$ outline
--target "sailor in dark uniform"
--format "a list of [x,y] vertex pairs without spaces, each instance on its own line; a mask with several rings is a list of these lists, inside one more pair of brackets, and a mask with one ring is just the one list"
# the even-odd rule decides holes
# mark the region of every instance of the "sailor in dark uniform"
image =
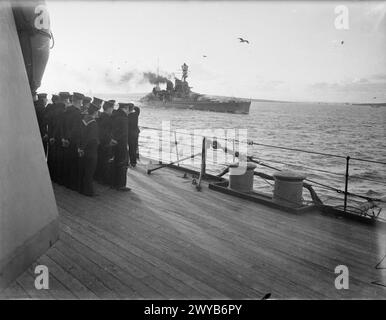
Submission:
[[139,143],[138,145],[140,130],[138,124],[138,120],[140,113],[140,108],[138,106],[134,106],[134,111],[136,112],[137,116],[136,122],[135,124],[137,129],[136,140],[136,159],[138,162],[139,158]]
[[134,167],[136,166],[137,158],[137,144],[139,132],[138,123],[139,111],[139,107],[135,108],[134,104],[130,103],[129,104],[128,125],[128,140],[129,154],[130,164],[133,168]]
[[102,107],[103,100],[95,97],[93,97],[93,99],[92,104],[93,104],[99,108],[98,110],[100,110]]
[[99,133],[99,137],[100,143],[98,149],[98,160],[96,172],[95,177],[98,182],[103,184],[107,184],[111,185],[111,173],[112,175],[111,164],[112,166],[111,159],[113,158],[112,149],[113,145],[116,144],[116,141],[112,139],[112,120],[111,116],[114,109],[115,100],[110,100],[103,103],[103,112],[99,114],[97,121]]
[[54,94],[51,99],[51,103],[47,105],[44,115],[44,120],[47,130],[47,144],[48,146],[47,163],[50,175],[52,181],[55,181],[54,173],[55,149],[55,143],[51,144],[49,140],[53,139],[54,125],[54,120],[55,114],[57,107],[57,103],[59,100],[59,96]]
[[43,106],[45,108],[48,102],[47,95],[47,93],[40,93],[38,94],[37,94],[39,102],[40,100],[41,102],[41,103]]
[[62,141],[62,145],[64,149],[64,185],[73,190],[79,190],[79,172],[78,149],[80,137],[80,129],[82,117],[80,109],[81,109],[83,96],[81,93],[74,92],[72,98],[72,104],[67,107],[64,116]]
[[94,191],[93,182],[93,178],[97,164],[99,137],[98,130],[98,126],[96,120],[95,120],[98,114],[99,107],[93,104],[90,104],[87,111],[88,114],[84,116],[81,122],[80,137],[78,152],[80,158],[79,163],[79,175],[80,183],[79,192],[87,196],[92,196],[96,195]]
[[120,191],[130,191],[130,188],[126,187],[127,179],[128,155],[127,149],[128,141],[128,123],[129,103],[119,103],[119,108],[113,113],[112,120],[113,125],[112,136],[117,143],[114,149],[113,176],[113,182],[112,186]]
[[84,96],[82,101],[82,105],[81,110],[82,115],[86,115],[87,114],[87,110],[91,102],[91,98],[87,96]]
[[54,181],[62,185],[64,184],[64,148],[62,144],[63,131],[64,123],[65,111],[67,107],[71,104],[69,100],[70,94],[67,92],[59,92],[59,100],[56,104],[55,111],[53,117],[53,126],[52,135],[53,136],[49,137],[50,146],[54,145],[55,153],[54,158],[54,166],[53,171]]
[[35,109],[38,125],[41,138],[44,149],[45,155],[47,155],[47,148],[46,141],[47,143],[46,134],[46,128],[44,118],[45,109],[47,102],[47,94],[45,93],[41,93],[37,95],[37,99],[34,102]]

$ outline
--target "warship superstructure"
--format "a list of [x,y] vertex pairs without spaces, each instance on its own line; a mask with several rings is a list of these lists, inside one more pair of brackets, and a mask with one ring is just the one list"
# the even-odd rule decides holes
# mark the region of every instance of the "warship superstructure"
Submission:
[[182,75],[181,79],[176,78],[174,83],[168,79],[165,80],[167,89],[161,90],[158,82],[150,93],[139,100],[143,105],[155,107],[172,108],[188,109],[239,114],[248,114],[251,102],[250,100],[236,99],[223,99],[219,100],[205,95],[193,92],[187,80],[188,74],[188,65],[185,63],[181,66],[182,70]]

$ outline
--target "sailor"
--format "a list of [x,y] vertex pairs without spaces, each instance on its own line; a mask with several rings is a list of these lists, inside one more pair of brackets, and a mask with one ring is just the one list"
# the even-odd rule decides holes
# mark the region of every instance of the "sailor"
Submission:
[[79,179],[80,181],[79,192],[87,196],[92,196],[96,195],[94,191],[93,182],[93,178],[97,164],[99,138],[98,127],[96,120],[98,113],[99,107],[91,103],[87,110],[87,115],[85,115],[81,122],[80,137],[78,150],[78,154],[80,158],[79,163]]
[[114,109],[115,100],[110,100],[103,103],[103,112],[99,116],[97,120],[98,127],[99,133],[99,137],[100,143],[98,149],[98,159],[97,168],[95,173],[95,177],[97,181],[103,184],[107,184],[111,185],[111,174],[112,172],[111,167],[113,155],[112,152],[112,147],[117,143],[112,137],[112,118],[111,116]]
[[139,160],[139,143],[138,145],[140,130],[138,124],[138,120],[140,113],[140,108],[138,106],[134,106],[134,110],[137,114],[136,125],[137,130],[136,139],[136,160]]
[[51,103],[47,105],[45,109],[44,118],[44,122],[46,126],[47,130],[47,144],[48,146],[47,163],[51,179],[52,180],[54,180],[53,173],[53,168],[55,156],[55,146],[54,144],[50,145],[50,139],[53,138],[54,122],[54,118],[57,106],[57,102],[59,101],[59,96],[55,94],[51,96]]
[[38,96],[38,100],[42,102],[40,103],[44,106],[42,107],[46,107],[48,101],[47,97],[47,93],[40,93],[36,96]]
[[91,102],[91,97],[85,96],[84,96],[82,101],[82,105],[81,110],[82,115],[86,115],[87,114],[87,110]]
[[50,146],[54,145],[54,157],[53,161],[54,163],[53,168],[54,174],[53,173],[54,181],[61,185],[64,184],[64,149],[62,144],[63,130],[65,114],[66,107],[70,105],[70,100],[69,102],[70,94],[67,92],[59,92],[59,99],[56,105],[55,110],[52,121],[53,121],[53,125],[52,136],[49,137]]
[[37,96],[37,100],[34,101],[35,110],[37,118],[40,134],[42,141],[42,142],[44,149],[45,155],[47,155],[47,141],[46,128],[44,118],[45,109],[47,102],[47,94],[45,93],[39,93]]
[[128,154],[127,150],[128,140],[128,123],[129,103],[119,103],[119,107],[117,111],[113,113],[112,123],[113,125],[112,135],[113,139],[118,142],[114,148],[113,177],[112,186],[120,191],[130,191],[130,188],[126,187],[127,179]]
[[83,96],[81,93],[74,92],[72,96],[72,104],[67,106],[64,116],[62,136],[62,145],[64,149],[64,185],[73,190],[79,190],[79,173],[78,150],[80,135],[80,129],[82,117],[80,109],[81,109]]
[[104,100],[94,97],[93,98],[92,104],[96,105],[99,109],[98,109],[99,111],[101,107],[102,109],[102,105],[103,101]]
[[138,122],[139,112],[139,108],[135,107],[133,103],[129,103],[128,125],[128,140],[129,154],[130,164],[133,169],[136,165],[137,159],[137,142],[139,134]]

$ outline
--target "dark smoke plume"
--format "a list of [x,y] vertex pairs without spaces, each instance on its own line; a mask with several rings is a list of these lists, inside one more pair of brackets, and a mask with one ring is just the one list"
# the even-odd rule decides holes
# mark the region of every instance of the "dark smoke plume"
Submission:
[[160,75],[156,75],[155,73],[151,72],[143,72],[143,78],[141,82],[148,82],[151,84],[166,83],[168,80],[168,78]]
[[173,77],[170,75],[165,76],[156,74],[152,72],[141,72],[136,70],[134,71],[130,71],[126,72],[122,75],[118,76],[115,72],[115,76],[108,71],[106,71],[104,77],[105,83],[111,86],[131,85],[149,83],[155,85],[161,83],[168,83],[166,82]]

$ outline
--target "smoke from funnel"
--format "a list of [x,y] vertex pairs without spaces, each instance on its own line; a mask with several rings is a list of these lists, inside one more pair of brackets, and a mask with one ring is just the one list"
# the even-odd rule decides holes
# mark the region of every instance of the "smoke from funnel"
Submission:
[[107,70],[104,75],[104,82],[111,87],[131,87],[140,84],[151,83],[149,84],[155,85],[161,83],[167,83],[172,77],[172,75],[162,76],[164,75],[158,75],[152,72],[143,72],[135,70],[124,72],[126,73],[120,74],[117,72],[111,70]]
[[134,72],[126,72],[125,74],[120,77],[120,82],[122,83],[126,82],[130,82],[134,77],[135,76]]
[[151,84],[166,83],[169,79],[166,77],[159,75],[154,74],[156,73],[150,72],[143,72],[143,82],[149,81],[148,82]]

